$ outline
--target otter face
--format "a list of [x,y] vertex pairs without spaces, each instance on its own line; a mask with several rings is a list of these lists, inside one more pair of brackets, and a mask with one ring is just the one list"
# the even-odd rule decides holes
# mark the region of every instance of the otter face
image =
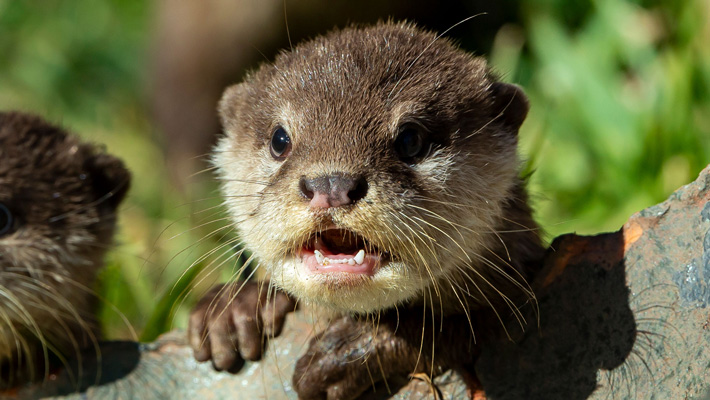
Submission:
[[0,113],[0,362],[4,365],[20,364],[29,371],[18,371],[18,375],[34,373],[36,358],[42,359],[45,353],[66,354],[88,344],[95,334],[93,286],[97,270],[103,263],[102,258],[111,244],[115,223],[115,211],[128,189],[130,176],[120,160],[103,153],[36,117],[17,113]]
[[516,181],[519,164],[516,154],[517,132],[528,110],[526,98],[518,88],[494,81],[483,59],[473,57],[444,40],[409,25],[382,24],[366,29],[349,28],[309,42],[277,57],[274,64],[263,66],[243,82],[226,90],[219,108],[225,132],[217,147],[213,163],[218,166],[226,203],[244,244],[269,271],[272,282],[300,299],[342,311],[365,313],[387,308],[415,298],[441,297],[441,287],[457,287],[474,297],[492,289],[486,277],[501,273],[485,253],[495,241],[504,203]]

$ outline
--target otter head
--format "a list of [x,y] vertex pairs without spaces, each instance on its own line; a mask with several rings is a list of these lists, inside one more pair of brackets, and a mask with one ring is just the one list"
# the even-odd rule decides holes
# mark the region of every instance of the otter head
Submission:
[[38,364],[45,363],[48,354],[64,355],[90,343],[97,331],[94,321],[95,298],[92,291],[97,270],[103,263],[102,258],[111,244],[116,218],[115,211],[128,189],[130,176],[121,161],[98,150],[37,117],[18,113],[0,113],[0,364],[7,367],[0,375],[6,380],[8,373],[16,377],[35,374]]
[[517,132],[528,110],[527,98],[517,87],[498,82],[489,71],[484,59],[473,57],[445,40],[407,24],[381,24],[367,28],[349,28],[312,40],[278,56],[273,64],[263,65],[241,83],[226,89],[219,109],[225,133],[218,144],[213,160],[219,171],[225,201],[244,244],[268,270],[272,282],[302,300],[344,311],[366,314],[423,296],[443,296],[442,291],[456,285],[475,294],[495,268],[483,253],[494,244],[503,206],[517,180],[519,163],[516,154]]

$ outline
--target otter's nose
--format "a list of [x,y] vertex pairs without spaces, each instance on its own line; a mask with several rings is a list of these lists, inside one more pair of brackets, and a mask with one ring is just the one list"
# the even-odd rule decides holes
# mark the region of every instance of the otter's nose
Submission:
[[301,177],[299,187],[302,195],[309,200],[310,207],[315,208],[323,208],[338,207],[356,203],[366,195],[368,189],[368,185],[364,177],[355,177],[351,175],[338,173],[314,178]]

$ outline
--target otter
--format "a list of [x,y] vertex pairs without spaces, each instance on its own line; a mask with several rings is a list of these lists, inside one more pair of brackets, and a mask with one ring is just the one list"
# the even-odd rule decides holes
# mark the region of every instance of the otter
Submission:
[[500,329],[502,319],[522,318],[518,308],[535,298],[527,282],[534,276],[544,252],[538,227],[533,219],[517,152],[517,135],[530,107],[521,88],[500,81],[483,58],[470,55],[445,38],[411,24],[386,22],[367,27],[351,26],[296,46],[226,90],[218,106],[224,132],[214,152],[213,163],[217,167],[225,203],[245,249],[251,252],[268,276],[268,281],[228,283],[212,290],[198,303],[191,315],[188,332],[197,360],[211,360],[217,369],[227,369],[242,359],[259,359],[264,338],[279,333],[285,315],[299,304],[329,313],[329,326],[312,338],[308,350],[298,361],[292,381],[301,399],[354,399],[375,382],[397,375],[424,373],[434,376],[452,367],[476,383],[473,365],[478,353],[476,335]]
[[103,257],[111,246],[116,223],[116,210],[129,188],[130,175],[120,160],[77,138],[37,116],[16,112],[0,112],[0,387],[7,388],[45,377],[57,363],[76,353],[82,348],[96,343],[100,331],[95,318],[97,299],[92,290],[98,270],[103,264]]

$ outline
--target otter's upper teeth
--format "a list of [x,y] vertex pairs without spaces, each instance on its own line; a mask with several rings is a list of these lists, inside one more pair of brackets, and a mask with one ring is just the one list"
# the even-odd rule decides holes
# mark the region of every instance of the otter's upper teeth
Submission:
[[362,264],[364,260],[365,253],[364,250],[360,249],[354,258],[355,262],[358,264]]

